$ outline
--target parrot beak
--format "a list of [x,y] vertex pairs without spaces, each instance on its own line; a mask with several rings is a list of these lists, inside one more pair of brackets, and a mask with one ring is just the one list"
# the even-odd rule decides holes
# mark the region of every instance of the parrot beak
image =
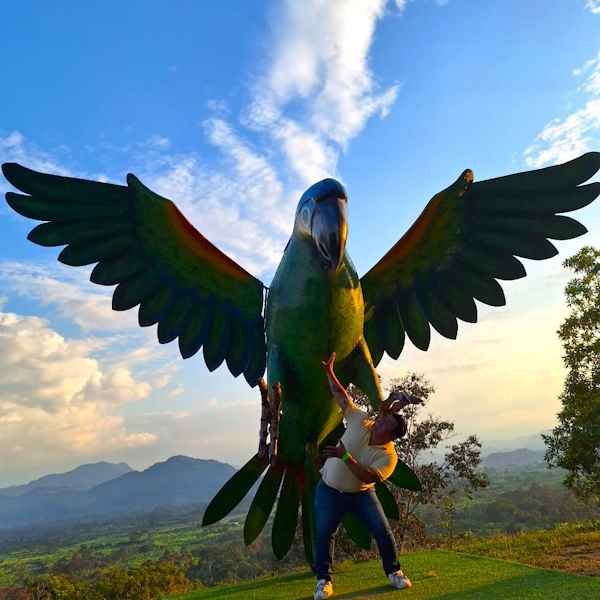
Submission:
[[317,201],[313,216],[311,232],[313,240],[323,260],[328,271],[337,272],[343,260],[348,231],[347,220],[347,199],[329,196]]

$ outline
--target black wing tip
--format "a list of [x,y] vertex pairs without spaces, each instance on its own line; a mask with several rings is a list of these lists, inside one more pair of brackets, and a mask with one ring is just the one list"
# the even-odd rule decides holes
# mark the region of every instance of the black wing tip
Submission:
[[[555,166],[559,167],[583,163],[589,163],[592,167],[596,166],[596,170],[600,168],[600,151],[589,151],[578,156],[562,162],[551,165],[545,168]],[[538,170],[544,170],[544,167],[543,168]]]
[[[136,191],[152,195],[153,197],[158,195],[149,188],[134,174],[130,172],[126,176],[126,180],[128,187],[132,189],[134,192]],[[167,200],[166,198],[162,200]]]
[[597,163],[598,164],[598,168],[600,168],[600,151],[591,151],[582,155],[581,158],[585,158],[592,161]]
[[580,183],[588,180],[596,174],[600,169],[600,152],[596,151],[591,151],[560,165],[556,166],[581,165],[581,167],[585,173],[585,179],[581,179]]
[[[40,246],[48,246],[49,244],[40,243],[39,239],[37,237],[37,231],[39,231],[39,229],[40,225],[39,225],[35,227],[27,234],[26,238],[27,240]],[[65,245],[63,244],[58,244],[61,245]]]
[[208,508],[207,508],[203,516],[203,517],[201,525],[203,527],[213,524],[219,520],[220,519],[215,519],[212,517],[207,517]]
[[263,371],[258,375],[257,376],[255,372],[251,372],[243,371],[244,377],[249,386],[252,388],[256,387],[258,385],[259,381],[264,374],[264,368]]
[[180,348],[180,354],[183,360],[186,360],[192,357],[192,356],[196,353],[188,350],[182,350],[180,345],[179,350]]
[[[592,192],[595,192],[595,196],[592,200],[599,195],[600,195],[600,181],[598,182],[593,182],[589,184],[586,184],[585,187],[589,189],[591,188]],[[600,169],[600,164],[599,167]]]
[[14,192],[8,191],[5,195],[5,199],[7,203],[14,211],[23,216],[35,220],[42,220],[35,217],[30,216],[26,206],[27,200],[31,199],[31,195],[27,195],[19,194]]
[[18,163],[12,162],[4,162],[6,163],[2,163],[1,168],[4,175],[7,176],[7,175],[10,171],[16,167],[18,168],[20,166]]
[[4,176],[10,183],[16,187],[20,187],[16,183],[16,179],[21,172],[29,170],[17,163],[13,162],[6,162],[1,165],[1,169]]

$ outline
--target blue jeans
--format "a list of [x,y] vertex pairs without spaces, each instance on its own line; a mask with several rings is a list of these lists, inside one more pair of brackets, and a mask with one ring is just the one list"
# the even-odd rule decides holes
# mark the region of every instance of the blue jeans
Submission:
[[371,534],[376,540],[383,566],[386,575],[395,572],[401,568],[397,556],[397,547],[391,529],[380,502],[373,487],[366,491],[353,493],[341,492],[328,486],[321,480],[316,486],[315,499],[315,568],[317,579],[331,580],[331,567],[333,558],[334,536],[345,513],[352,512],[366,524]]

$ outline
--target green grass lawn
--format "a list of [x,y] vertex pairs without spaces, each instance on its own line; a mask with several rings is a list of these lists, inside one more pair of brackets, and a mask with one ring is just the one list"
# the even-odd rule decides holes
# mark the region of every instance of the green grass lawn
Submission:
[[[415,600],[491,600],[498,599],[531,600],[598,600],[600,596],[600,579],[530,567],[512,562],[438,550],[417,552],[402,556],[402,563],[405,573],[412,579],[413,588],[409,590],[393,590],[385,578],[379,562],[347,563],[340,564],[334,576],[335,599],[379,599],[403,598]],[[230,599],[235,600],[311,600],[315,582],[314,576],[306,569],[284,576],[252,580],[235,585],[223,585],[169,598],[180,600]]]
[[560,524],[549,530],[544,530],[525,532],[514,535],[502,534],[458,542],[454,549],[463,552],[494,558],[504,559],[539,567],[550,568],[578,574],[600,576],[600,521]]

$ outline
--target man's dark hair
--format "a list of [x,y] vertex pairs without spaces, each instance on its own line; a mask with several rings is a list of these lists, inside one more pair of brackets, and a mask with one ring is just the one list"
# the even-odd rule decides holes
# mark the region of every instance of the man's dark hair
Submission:
[[401,415],[397,413],[393,413],[397,423],[396,428],[392,431],[394,438],[392,439],[399,439],[405,436],[407,432],[407,424],[405,418]]

